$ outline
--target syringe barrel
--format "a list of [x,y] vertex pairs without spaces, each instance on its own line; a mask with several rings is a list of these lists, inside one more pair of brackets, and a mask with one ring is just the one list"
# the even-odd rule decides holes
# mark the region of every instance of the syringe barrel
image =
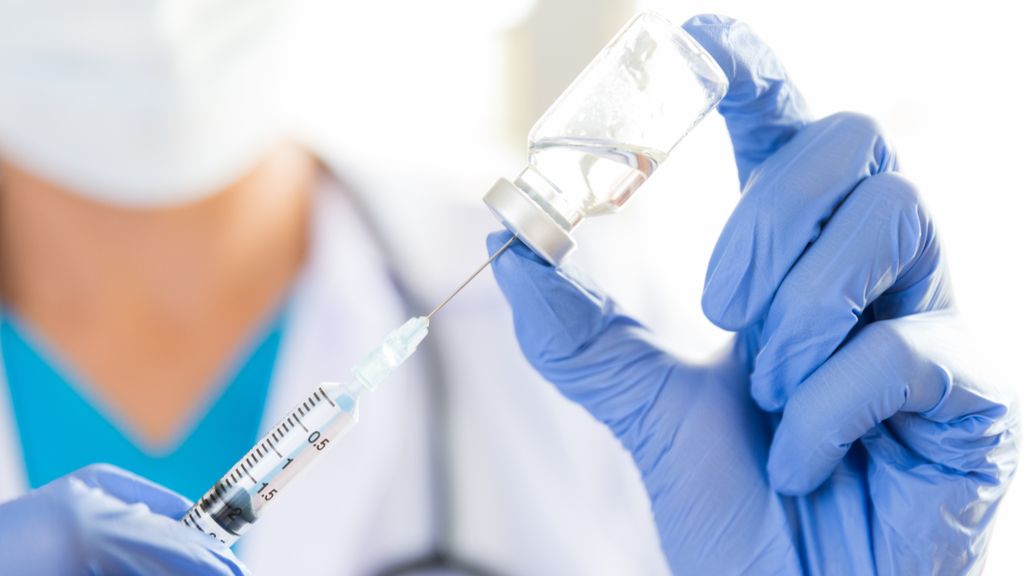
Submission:
[[187,512],[182,522],[230,546],[251,527],[270,503],[278,500],[289,482],[350,429],[358,420],[358,396],[364,388],[361,384],[354,381],[348,384],[323,384],[299,404],[266,435]]

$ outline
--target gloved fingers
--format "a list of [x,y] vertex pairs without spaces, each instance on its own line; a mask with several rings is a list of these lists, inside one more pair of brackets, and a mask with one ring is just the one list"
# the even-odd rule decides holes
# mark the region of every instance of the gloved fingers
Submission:
[[56,501],[50,493],[37,489],[18,498],[0,503],[0,560],[4,573],[54,575],[74,573],[75,565],[74,558],[69,558],[77,550],[75,536],[69,528],[68,514],[61,506],[63,502]]
[[89,566],[98,573],[111,574],[167,575],[182,574],[215,575],[219,576],[247,574],[247,570],[230,549],[209,536],[182,524],[175,519],[152,513],[144,505],[128,504],[92,488],[92,493],[82,499],[91,499],[89,505],[75,513],[80,517],[77,523],[83,533],[82,546],[86,552]]
[[[492,263],[494,275],[512,310],[516,335],[523,353],[536,370],[570,399],[582,405],[596,418],[609,426],[619,439],[631,450],[644,440],[650,423],[647,418],[651,408],[663,390],[669,374],[683,368],[677,360],[652,343],[650,333],[633,319],[620,313],[612,300],[560,269],[553,268],[534,254],[522,243],[517,242]],[[488,236],[489,251],[493,253],[511,237],[505,231]]]
[[[152,575],[193,574],[245,574],[245,569],[230,550],[212,538],[180,523],[177,519],[152,512],[145,502],[153,500],[146,490],[159,494],[166,492],[131,474],[107,465],[87,467],[65,476],[0,507],[0,551],[6,568],[13,568],[18,573],[49,574],[139,574]],[[139,489],[133,488],[130,483],[139,483]]]
[[729,79],[729,88],[718,108],[725,119],[732,140],[741,186],[745,187],[753,169],[787,142],[812,119],[806,103],[771,49],[744,23],[725,16],[707,14],[694,17],[682,26],[712,55]]
[[108,464],[94,464],[73,472],[70,476],[77,479],[87,486],[98,489],[128,504],[139,503],[145,504],[152,512],[179,520],[191,506],[191,502],[183,496],[133,473]]
[[703,311],[712,322],[728,330],[741,330],[762,319],[780,284],[808,247],[818,239],[822,229],[845,199],[867,177],[895,169],[895,156],[877,123],[866,116],[849,113],[840,113],[818,121],[804,129],[784,147],[762,164],[728,220],[717,242],[709,263],[702,300]]
[[[801,495],[813,490],[826,480],[852,444],[887,419],[904,426],[900,440],[918,460],[922,457],[954,473],[993,473],[988,456],[1006,430],[1008,404],[992,391],[968,379],[960,363],[962,332],[954,312],[940,311],[869,323],[804,382],[789,398],[769,452],[768,471],[773,487],[783,494]],[[958,468],[969,460],[974,467]],[[909,417],[919,424],[907,425]]]
[[769,411],[779,411],[798,385],[829,358],[853,330],[867,307],[875,303],[874,318],[883,319],[951,307],[953,299],[932,221],[922,204],[916,188],[898,173],[884,173],[862,181],[830,219],[818,239],[806,250],[783,280],[771,302],[760,332],[760,345],[751,379],[752,395],[762,408]]

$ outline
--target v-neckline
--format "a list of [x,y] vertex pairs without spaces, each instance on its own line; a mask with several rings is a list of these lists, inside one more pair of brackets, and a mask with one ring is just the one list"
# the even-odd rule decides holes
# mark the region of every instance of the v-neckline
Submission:
[[[150,442],[125,418],[121,411],[107,400],[101,392],[91,386],[88,379],[60,354],[42,335],[10,309],[0,307],[0,330],[7,329],[91,410],[101,416],[118,434],[143,455],[153,458],[163,457],[176,452],[193,436],[227,393],[253,355],[277,330],[282,329],[289,305],[287,299],[273,308],[273,312],[260,322],[257,329],[251,332],[244,341],[239,344],[200,398],[183,418],[175,431],[160,442]],[[11,386],[4,362],[0,364],[6,370],[2,381]],[[0,337],[0,347],[4,343]]]

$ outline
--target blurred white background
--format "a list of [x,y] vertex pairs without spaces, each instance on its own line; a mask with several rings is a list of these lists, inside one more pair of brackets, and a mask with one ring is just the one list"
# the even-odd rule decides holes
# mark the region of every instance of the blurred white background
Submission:
[[[295,4],[290,72],[297,88],[292,111],[311,139],[353,161],[390,166],[392,170],[430,170],[452,178],[451,194],[475,203],[496,176],[513,176],[525,160],[525,140],[530,124],[637,8],[655,9],[680,22],[699,12],[718,12],[746,20],[775,49],[819,117],[841,110],[858,110],[879,118],[897,146],[904,172],[919,184],[939,225],[952,265],[960,306],[970,320],[990,377],[1018,389],[1024,315],[1017,303],[1022,279],[1021,235],[1024,188],[1019,177],[1024,129],[1020,75],[1024,41],[1012,3],[979,0],[968,4],[865,0],[847,3],[784,1],[554,0],[482,2],[470,0],[345,2],[308,0]],[[600,283],[686,354],[705,354],[725,338],[700,314],[699,301],[706,263],[719,230],[737,198],[736,175],[723,123],[716,117],[700,126],[677,150],[622,216],[586,226],[580,260],[602,259],[610,270],[626,257],[646,260],[649,278],[595,273]],[[986,574],[1019,574],[1024,562],[1024,488],[1017,486],[1002,506]],[[679,310],[650,309],[650,303],[669,296],[681,305]]]

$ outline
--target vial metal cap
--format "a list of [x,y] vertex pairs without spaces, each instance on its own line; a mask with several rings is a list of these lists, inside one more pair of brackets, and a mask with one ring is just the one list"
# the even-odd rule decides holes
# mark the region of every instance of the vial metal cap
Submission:
[[558,266],[576,247],[576,242],[563,227],[559,224],[537,203],[523,191],[505,178],[499,178],[483,198],[485,203],[501,221],[505,227],[515,234],[532,250],[554,266]]

